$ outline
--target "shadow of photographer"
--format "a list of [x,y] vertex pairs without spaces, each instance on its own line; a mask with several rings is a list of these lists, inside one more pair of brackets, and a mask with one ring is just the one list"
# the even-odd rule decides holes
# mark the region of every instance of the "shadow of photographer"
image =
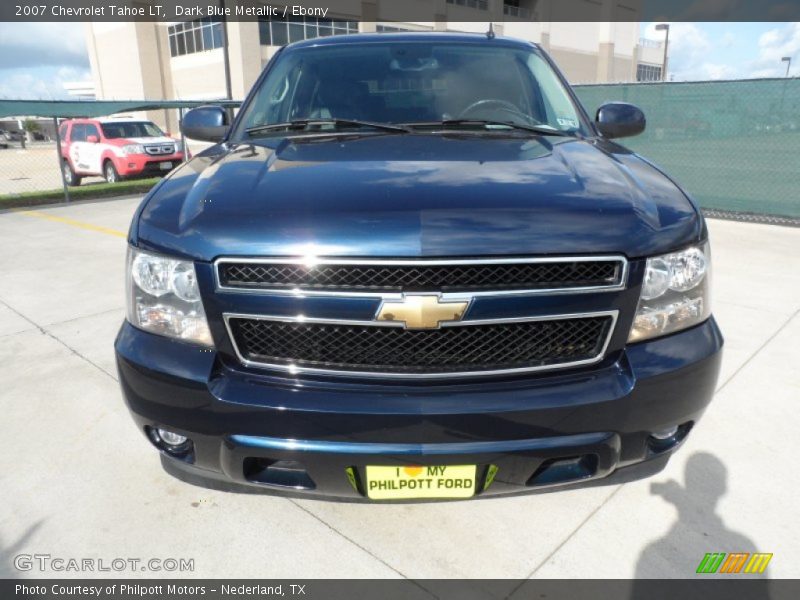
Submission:
[[[745,535],[728,527],[716,511],[719,502],[727,492],[727,470],[722,461],[711,453],[701,452],[692,455],[686,462],[683,487],[675,479],[663,483],[655,482],[650,485],[651,493],[674,505],[678,513],[678,519],[664,536],[648,545],[639,556],[636,568],[636,579],[673,577],[684,578],[733,578],[760,579],[763,586],[754,597],[768,598],[768,585],[765,574],[745,574],[743,568],[737,573],[721,573],[726,562],[721,562],[715,573],[697,571],[707,553],[726,553],[726,558],[733,553],[746,553],[750,555],[759,551],[755,543]],[[641,598],[641,588],[647,585],[634,583],[632,598]]]
[[19,577],[20,573],[14,566],[14,559],[27,544],[42,524],[42,521],[38,521],[29,527],[17,541],[6,547],[0,537],[0,578],[6,578],[11,579]]

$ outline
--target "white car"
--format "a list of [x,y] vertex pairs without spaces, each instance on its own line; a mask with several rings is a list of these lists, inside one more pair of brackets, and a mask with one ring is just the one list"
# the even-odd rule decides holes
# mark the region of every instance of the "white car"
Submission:
[[164,134],[156,124],[146,120],[117,118],[113,119],[74,119],[62,122],[59,131],[62,141],[62,166],[67,184],[74,186],[80,185],[81,179],[86,176],[102,176],[111,183],[127,178],[161,175],[166,174],[185,159],[180,141]]

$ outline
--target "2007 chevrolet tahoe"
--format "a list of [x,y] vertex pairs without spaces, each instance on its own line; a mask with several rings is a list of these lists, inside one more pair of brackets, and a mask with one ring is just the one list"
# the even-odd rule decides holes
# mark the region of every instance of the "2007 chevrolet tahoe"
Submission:
[[484,496],[526,491],[612,476],[666,457],[682,443],[711,401],[720,364],[722,339],[709,305],[710,257],[706,225],[700,211],[675,182],[649,162],[611,140],[642,132],[646,121],[640,109],[625,103],[604,104],[591,121],[551,59],[535,44],[485,35],[424,33],[340,36],[287,45],[270,61],[232,123],[222,107],[200,107],[184,115],[183,132],[190,138],[216,142],[155,186],[135,213],[129,235],[127,318],[115,342],[120,380],[132,416],[171,472],[189,481],[377,501]]

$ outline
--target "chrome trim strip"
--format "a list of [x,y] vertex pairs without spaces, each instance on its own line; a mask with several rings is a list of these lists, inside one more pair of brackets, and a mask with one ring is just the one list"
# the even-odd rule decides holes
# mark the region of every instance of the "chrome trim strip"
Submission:
[[[606,255],[604,256],[578,256],[469,259],[378,259],[302,257],[287,258],[283,257],[268,258],[236,257],[219,257],[213,263],[214,278],[216,290],[235,293],[253,293],[265,295],[289,295],[297,297],[312,297],[316,296],[397,299],[402,297],[403,292],[358,292],[342,290],[307,290],[300,288],[289,289],[223,286],[219,277],[219,266],[224,263],[286,264],[361,265],[430,266],[457,265],[512,264],[528,264],[566,262],[593,262],[616,261],[621,265],[618,282],[603,286],[570,287],[560,288],[507,290],[459,292],[441,292],[441,299],[446,300],[455,300],[467,297],[482,297],[571,294],[609,292],[625,289],[627,284],[629,265],[627,258],[620,255]],[[405,293],[427,293],[425,291]],[[428,290],[430,294],[438,290]]]
[[238,445],[269,450],[295,451],[366,455],[437,455],[499,453],[532,450],[546,450],[563,447],[601,444],[609,439],[613,434],[605,432],[597,432],[545,438],[476,442],[434,443],[378,443],[288,439],[236,434],[229,436],[230,441]]
[[403,323],[353,320],[323,319],[301,316],[274,316],[233,313],[224,313],[223,318],[230,342],[239,361],[247,367],[268,369],[286,372],[292,375],[303,374],[345,376],[364,378],[393,379],[441,379],[514,374],[560,369],[593,364],[602,360],[615,330],[618,317],[618,310],[587,313],[580,313],[512,318],[474,320],[443,322],[441,327],[450,327],[570,319],[610,316],[612,320],[607,336],[599,353],[594,357],[577,361],[547,365],[478,371],[454,371],[439,373],[388,372],[329,369],[260,362],[247,359],[241,354],[231,329],[230,320],[235,318],[298,323],[309,323],[388,327],[403,327]]

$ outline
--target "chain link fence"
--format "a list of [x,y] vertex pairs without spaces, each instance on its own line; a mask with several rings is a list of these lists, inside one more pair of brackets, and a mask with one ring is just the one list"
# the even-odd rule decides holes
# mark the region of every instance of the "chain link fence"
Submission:
[[58,168],[54,126],[49,119],[0,119],[0,197],[32,191],[57,188],[61,187],[60,172]]
[[606,101],[629,101],[643,109],[647,119],[647,129],[642,135],[621,140],[622,144],[654,162],[684,187],[710,216],[789,224],[800,219],[800,78],[678,83],[674,82],[661,83],[576,86],[576,93],[591,116]]
[[[95,195],[111,195],[129,189],[138,191],[147,187],[148,181],[152,186],[152,180],[141,177],[109,186],[101,172],[83,178],[80,187],[71,188],[66,192],[62,176],[62,168],[70,149],[63,140],[58,140],[57,123],[64,122],[59,119],[31,117],[23,117],[18,119],[0,119],[0,209],[17,204],[34,203],[39,199],[50,202],[67,200],[69,191],[77,198]],[[59,141],[63,143],[59,152]]]
[[[189,156],[207,146],[184,139],[180,132],[180,121],[185,110],[203,103],[199,101],[42,101],[0,100],[0,209],[36,204],[146,192],[162,176],[181,162],[182,155]],[[240,102],[224,100],[209,102],[235,108]],[[107,116],[113,116],[116,123],[107,122]],[[169,155],[164,154],[166,148],[170,149]],[[109,172],[109,163],[115,167]]]

